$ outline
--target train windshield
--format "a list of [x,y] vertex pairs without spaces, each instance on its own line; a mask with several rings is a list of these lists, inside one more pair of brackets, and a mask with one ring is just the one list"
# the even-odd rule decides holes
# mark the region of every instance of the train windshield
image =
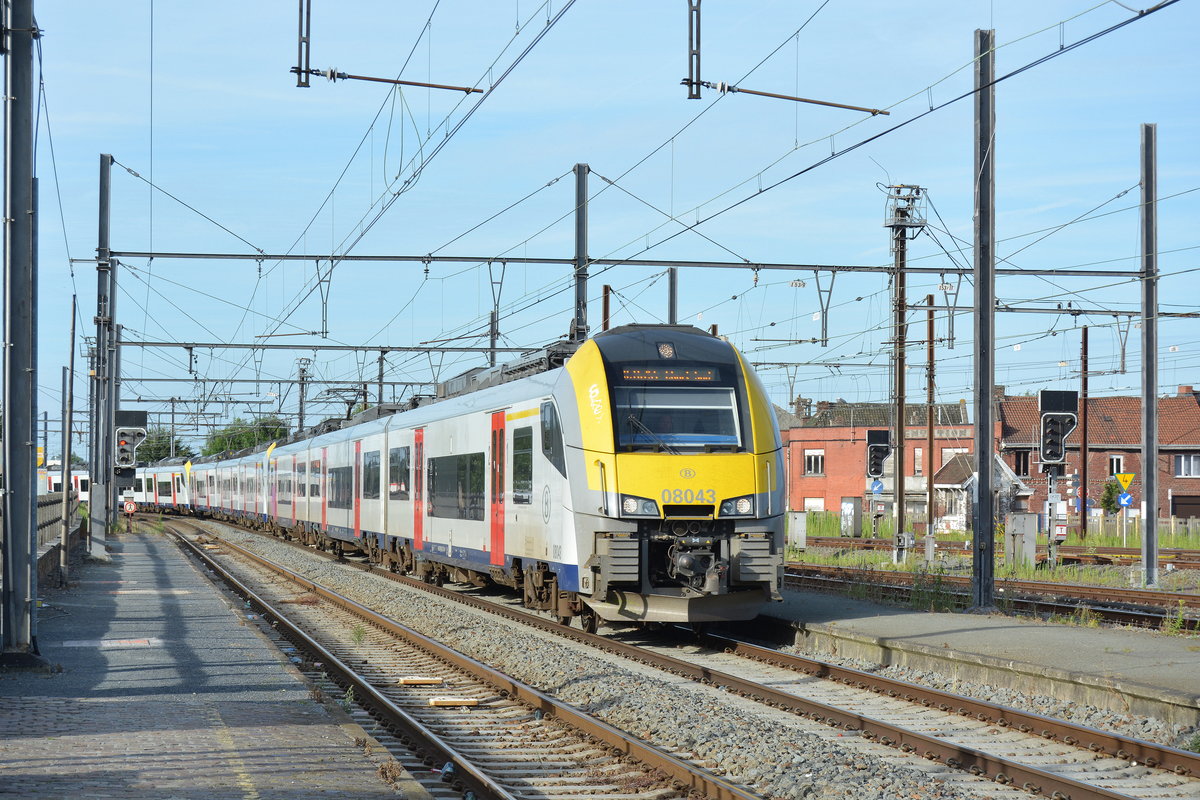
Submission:
[[734,389],[717,387],[650,387],[618,386],[614,389],[614,405],[619,447],[630,449],[648,448],[657,450],[706,449],[737,450],[741,445]]

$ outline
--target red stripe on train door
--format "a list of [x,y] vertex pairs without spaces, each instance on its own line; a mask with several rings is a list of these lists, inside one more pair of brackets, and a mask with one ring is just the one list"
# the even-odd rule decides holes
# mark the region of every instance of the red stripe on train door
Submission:
[[357,539],[362,537],[361,522],[362,469],[362,441],[355,441],[354,446],[353,496],[353,509],[354,535]]
[[490,564],[502,566],[505,562],[505,502],[505,411],[492,413],[492,446],[491,491],[490,514],[491,521],[490,534]]
[[423,531],[425,483],[424,476],[425,469],[424,454],[424,429],[418,429],[414,431],[415,440],[414,444],[415,478],[413,486],[414,508],[414,550],[423,550]]

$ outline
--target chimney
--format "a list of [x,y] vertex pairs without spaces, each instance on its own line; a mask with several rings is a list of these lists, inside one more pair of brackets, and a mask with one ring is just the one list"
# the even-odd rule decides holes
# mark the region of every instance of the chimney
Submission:
[[796,416],[802,419],[807,419],[812,416],[812,400],[806,397],[797,396],[795,406],[796,412]]
[[816,408],[817,414],[821,413],[828,410],[833,404],[829,401],[817,401]]
[[1194,387],[1190,385],[1178,385],[1177,396],[1183,396],[1192,395],[1196,394]]

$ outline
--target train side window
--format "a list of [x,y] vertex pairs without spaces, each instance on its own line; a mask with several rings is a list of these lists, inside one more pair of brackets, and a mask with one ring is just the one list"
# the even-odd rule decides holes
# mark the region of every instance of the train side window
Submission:
[[309,497],[319,497],[321,493],[320,487],[321,473],[321,463],[318,459],[310,462],[310,472]]
[[513,429],[512,455],[513,459],[513,492],[512,503],[528,504],[532,503],[533,483],[532,479],[533,469],[533,429],[529,426]]
[[143,478],[139,477],[135,479],[135,492],[139,493],[143,493]]
[[296,496],[300,498],[306,497],[308,484],[306,475],[307,467],[306,463],[299,463],[296,467]]
[[363,499],[378,499],[380,495],[380,480],[381,476],[380,461],[380,451],[376,450],[362,453],[363,473],[361,495]]
[[410,449],[406,447],[397,447],[389,449],[389,498],[393,500],[409,500],[410,468]]
[[546,402],[541,405],[542,439],[542,449],[545,456],[553,465],[561,475],[565,476],[565,460],[561,427],[555,406],[552,402]]
[[347,466],[343,467],[335,467],[328,470],[330,487],[329,492],[328,505],[333,508],[340,508],[347,509],[351,508],[353,495],[353,467]]
[[86,478],[80,478],[79,483],[79,491],[84,492],[88,491],[89,485],[89,480]]
[[159,497],[170,497],[171,493],[171,480],[157,482],[157,492]]

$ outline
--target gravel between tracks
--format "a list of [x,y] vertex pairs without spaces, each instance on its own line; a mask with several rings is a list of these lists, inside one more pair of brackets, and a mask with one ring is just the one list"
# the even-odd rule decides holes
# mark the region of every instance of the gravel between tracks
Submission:
[[[383,578],[353,571],[267,538],[220,526],[221,535],[481,660],[493,664],[573,705],[668,749],[693,753],[769,798],[915,797],[941,798],[1017,796],[1015,790],[948,771],[936,765],[729,694],[628,662],[606,660],[585,647],[430,596],[423,596]],[[1134,719],[1092,707],[1066,706],[1054,698],[1024,695],[1001,687],[963,684],[933,672],[887,668],[865,662],[822,657],[828,660],[883,674],[1154,741],[1182,745],[1190,733],[1154,720]]]
[[621,729],[675,752],[695,754],[704,764],[772,800],[883,797],[947,799],[958,798],[1029,797],[1025,793],[970,776],[767,706],[624,660],[611,660],[584,646],[429,595],[425,596],[383,578],[351,570],[268,538],[213,525],[224,539],[242,545],[477,659],[493,665]]

